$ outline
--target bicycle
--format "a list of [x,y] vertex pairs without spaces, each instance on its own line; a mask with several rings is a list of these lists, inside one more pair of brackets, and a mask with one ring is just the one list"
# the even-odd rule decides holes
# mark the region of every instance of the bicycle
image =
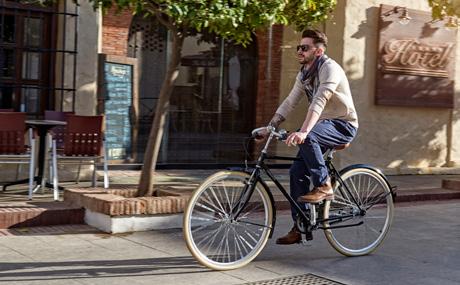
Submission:
[[289,160],[297,160],[301,158],[277,156],[268,156],[267,149],[273,138],[284,140],[288,134],[284,130],[278,131],[269,126],[252,130],[253,137],[264,128],[270,133],[253,169],[220,171],[209,177],[194,191],[184,212],[183,233],[188,248],[197,261],[207,267],[217,270],[227,270],[239,268],[251,262],[262,250],[273,233],[276,221],[276,211],[271,190],[261,176],[262,171],[269,177],[297,212],[296,224],[302,235],[303,244],[313,239],[312,231],[319,229],[324,230],[326,238],[332,247],[344,256],[358,256],[370,254],[382,243],[391,225],[394,210],[393,201],[395,191],[381,171],[371,166],[362,164],[351,165],[338,172],[332,163],[333,155],[340,147],[325,152],[325,160],[334,189],[334,199],[316,204],[299,204],[289,195],[264,162],[268,159]]

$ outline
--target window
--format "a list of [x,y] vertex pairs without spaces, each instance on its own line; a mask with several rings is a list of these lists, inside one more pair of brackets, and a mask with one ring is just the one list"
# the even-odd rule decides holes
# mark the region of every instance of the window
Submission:
[[10,8],[7,4],[0,9],[0,45],[1,49],[0,56],[0,108],[13,108],[17,111],[23,111],[32,114],[37,114],[41,112],[41,105],[44,97],[48,95],[48,90],[44,90],[40,88],[43,85],[48,85],[49,79],[49,74],[45,72],[49,67],[49,53],[45,53],[43,49],[50,49],[50,43],[45,40],[48,35],[45,29],[49,21],[49,16],[43,13],[25,9],[26,6],[16,4]]
[[245,48],[220,39],[215,43],[202,42],[198,37],[187,37],[184,44],[179,77],[176,81],[170,104],[169,128],[168,143],[162,145],[167,151],[166,163],[218,163],[241,162],[244,158],[244,139],[252,128],[254,123],[254,106],[256,90],[257,56],[255,45]]
[[[76,44],[73,50],[66,49],[66,43],[70,36],[68,32],[69,28],[65,28],[69,19],[75,20],[75,28],[76,30],[77,8],[74,14],[67,12],[67,0],[62,6],[62,11],[58,11],[57,6],[44,7],[39,5],[29,4],[37,1],[0,1],[0,108],[12,108],[17,111],[27,112],[30,116],[42,116],[44,109],[54,109],[55,94],[57,90],[60,94],[60,98],[64,98],[67,93],[72,93],[72,102],[74,102],[75,92],[75,60],[63,60],[69,57],[76,57]],[[57,70],[61,75],[55,84]],[[58,29],[62,34],[58,42]],[[56,70],[55,62],[61,63]],[[64,70],[71,76],[64,76]],[[76,37],[76,33],[72,36]]]

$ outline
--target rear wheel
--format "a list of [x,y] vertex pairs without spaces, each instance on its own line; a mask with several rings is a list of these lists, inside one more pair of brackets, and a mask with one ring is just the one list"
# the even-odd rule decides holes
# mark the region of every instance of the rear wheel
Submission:
[[354,225],[349,227],[325,229],[325,234],[328,241],[337,251],[347,256],[359,256],[368,254],[375,250],[382,242],[388,232],[392,221],[394,208],[391,190],[386,180],[382,175],[375,171],[370,169],[357,167],[340,174],[345,185],[338,185],[334,190],[334,201],[325,201],[323,218],[330,220],[323,223],[325,228],[339,226]]
[[249,175],[243,172],[227,171],[222,171],[208,178],[198,189],[193,192],[188,205],[184,213],[183,231],[187,246],[194,257],[202,264],[210,268],[218,270],[226,270],[239,268],[247,264],[255,258],[265,246],[271,230],[273,218],[273,210],[270,198],[266,191],[260,183],[256,183],[255,189],[249,201],[235,220],[232,210],[238,204],[238,200],[248,189]]

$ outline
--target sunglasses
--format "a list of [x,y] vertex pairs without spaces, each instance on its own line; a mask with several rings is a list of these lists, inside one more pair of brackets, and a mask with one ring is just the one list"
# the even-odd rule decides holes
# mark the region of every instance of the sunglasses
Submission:
[[303,52],[307,52],[309,50],[313,48],[313,46],[305,45],[297,45],[297,49],[295,50],[299,51],[299,49]]

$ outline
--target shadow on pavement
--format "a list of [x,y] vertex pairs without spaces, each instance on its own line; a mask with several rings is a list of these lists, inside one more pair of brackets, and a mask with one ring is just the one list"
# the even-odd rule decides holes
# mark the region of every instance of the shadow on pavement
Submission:
[[193,257],[165,257],[163,258],[129,259],[130,260],[107,260],[85,261],[51,262],[0,262],[0,282],[12,282],[16,281],[74,279],[101,278],[140,276],[153,276],[183,274],[211,272],[212,271],[198,264]]

